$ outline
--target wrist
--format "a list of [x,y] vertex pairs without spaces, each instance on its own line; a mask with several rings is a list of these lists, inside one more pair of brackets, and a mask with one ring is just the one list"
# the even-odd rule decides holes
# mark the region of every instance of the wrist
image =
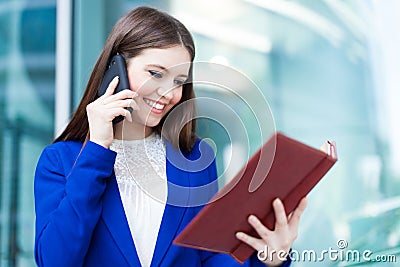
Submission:
[[282,266],[283,262],[282,261],[271,263],[273,262],[264,262],[266,261],[263,262],[265,266],[272,267],[277,267]]

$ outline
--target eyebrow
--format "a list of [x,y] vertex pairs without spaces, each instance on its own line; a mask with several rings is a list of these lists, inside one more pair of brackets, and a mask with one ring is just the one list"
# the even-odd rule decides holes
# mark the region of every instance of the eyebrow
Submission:
[[[166,72],[170,72],[167,70],[169,69],[161,65],[157,64],[148,64],[147,67],[155,67],[161,69]],[[182,74],[178,74],[180,75],[176,75],[179,77],[188,78],[188,75]]]

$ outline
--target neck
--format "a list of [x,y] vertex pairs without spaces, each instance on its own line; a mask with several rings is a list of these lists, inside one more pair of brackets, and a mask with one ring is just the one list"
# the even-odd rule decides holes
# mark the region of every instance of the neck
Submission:
[[149,136],[153,131],[154,130],[150,127],[138,124],[139,123],[131,123],[125,120],[121,122],[114,126],[114,137],[115,139],[124,140],[132,140],[143,139]]

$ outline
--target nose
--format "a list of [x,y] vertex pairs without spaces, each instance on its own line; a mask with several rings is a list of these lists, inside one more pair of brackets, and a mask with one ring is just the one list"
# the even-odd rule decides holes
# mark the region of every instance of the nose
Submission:
[[157,89],[157,94],[158,92],[159,96],[162,96],[169,100],[173,98],[174,94],[174,88],[172,87],[167,87],[161,86]]

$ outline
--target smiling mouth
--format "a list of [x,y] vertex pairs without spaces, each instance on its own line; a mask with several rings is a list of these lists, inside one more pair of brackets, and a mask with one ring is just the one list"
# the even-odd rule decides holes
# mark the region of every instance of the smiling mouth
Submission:
[[146,104],[152,108],[157,110],[162,111],[165,107],[167,105],[147,99],[143,99]]

